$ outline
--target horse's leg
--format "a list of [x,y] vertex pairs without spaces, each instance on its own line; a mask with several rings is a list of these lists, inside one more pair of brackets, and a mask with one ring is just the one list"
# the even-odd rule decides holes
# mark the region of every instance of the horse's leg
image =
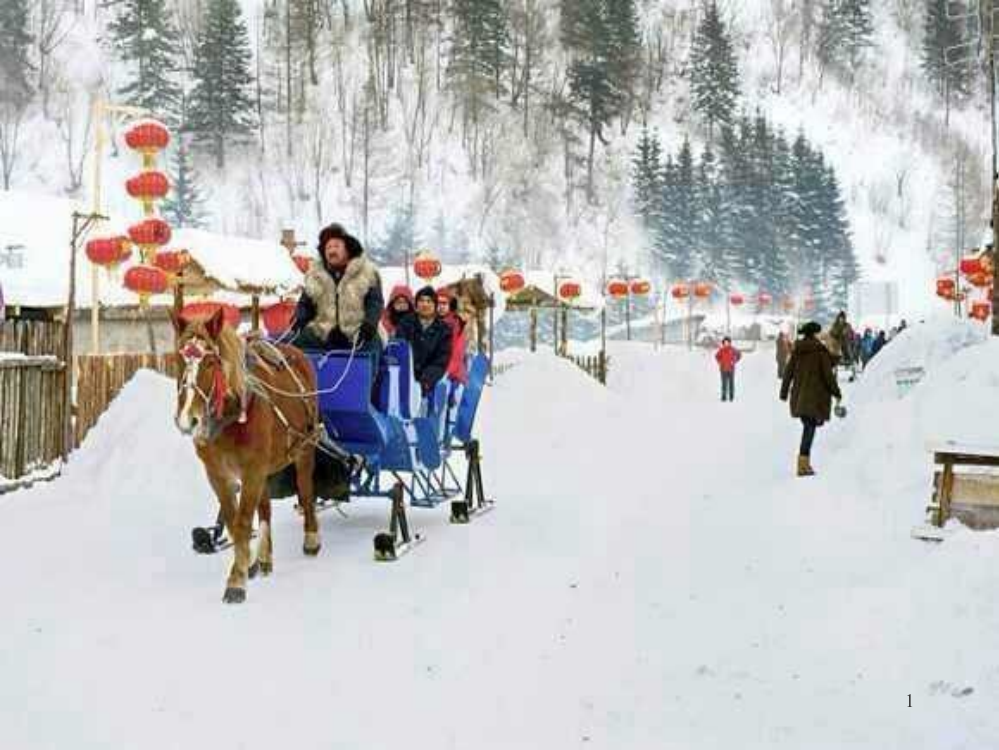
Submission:
[[250,548],[250,540],[252,529],[252,521],[265,486],[266,477],[250,474],[243,477],[239,503],[233,528],[234,561],[227,581],[227,585],[223,600],[227,603],[242,603],[246,596],[246,583],[249,573],[251,553]]
[[271,504],[266,485],[260,498],[257,511],[259,522],[259,539],[257,549],[257,561],[260,574],[266,576],[273,572],[271,528]]
[[304,535],[303,552],[307,555],[314,556],[318,554],[321,548],[321,543],[315,507],[314,473],[315,459],[315,448],[306,445],[301,451],[295,462],[296,470],[296,482],[298,498],[303,513],[304,527]]

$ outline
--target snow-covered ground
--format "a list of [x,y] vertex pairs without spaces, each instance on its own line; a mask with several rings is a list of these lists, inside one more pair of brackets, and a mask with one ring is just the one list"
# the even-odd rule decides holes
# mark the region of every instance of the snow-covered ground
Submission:
[[[770,348],[744,357],[734,404],[720,404],[711,353],[623,344],[613,347],[610,388],[603,389],[568,362],[512,351],[481,413],[487,487],[500,509],[467,528],[448,526],[445,511],[413,513],[430,541],[394,566],[371,563],[370,536],[384,524],[385,505],[368,501],[349,507],[349,518],[321,517],[325,548],[317,560],[302,557],[300,523],[287,502],[275,508],[275,576],[251,584],[246,606],[221,605],[225,557],[198,558],[189,551],[188,528],[214,515],[212,498],[190,446],[171,426],[173,385],[144,372],[123,392],[55,483],[0,498],[0,543],[6,573],[0,577],[0,748],[220,747],[374,748],[757,748],[984,749],[999,746],[999,670],[988,657],[999,621],[993,564],[999,562],[998,535],[957,530],[939,547],[910,540],[930,493],[929,437],[980,440],[999,415],[999,345],[960,323],[934,323],[905,332],[846,395],[851,416],[820,431],[813,480],[791,478],[798,430],[779,401]],[[927,378],[903,398],[890,385],[895,365],[925,365]]]

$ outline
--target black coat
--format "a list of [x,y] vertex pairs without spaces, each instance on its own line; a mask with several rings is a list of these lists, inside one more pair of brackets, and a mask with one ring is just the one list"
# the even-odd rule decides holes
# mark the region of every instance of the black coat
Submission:
[[425,327],[420,323],[418,316],[412,315],[403,318],[395,332],[396,337],[407,341],[412,348],[414,375],[421,384],[424,394],[429,393],[446,372],[450,357],[452,344],[452,330],[440,318],[436,318],[429,326]]
[[805,338],[796,342],[784,373],[780,395],[781,400],[790,400],[791,415],[796,418],[808,417],[822,423],[830,419],[832,397],[841,398],[841,394],[835,375],[832,355],[822,343],[813,338]]

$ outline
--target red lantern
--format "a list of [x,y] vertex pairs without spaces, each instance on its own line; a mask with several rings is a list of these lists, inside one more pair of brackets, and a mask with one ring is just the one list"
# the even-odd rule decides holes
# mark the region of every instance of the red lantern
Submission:
[[989,286],[992,280],[991,276],[983,271],[979,271],[968,275],[968,281],[973,287],[982,288]]
[[632,281],[630,289],[633,296],[639,296],[639,297],[648,295],[651,291],[652,287],[649,281],[642,279],[637,279]]
[[984,272],[984,264],[981,257],[971,257],[961,259],[959,265],[960,273],[966,276],[970,276]]
[[180,273],[190,260],[190,256],[188,252],[184,250],[174,250],[170,251],[159,251],[156,255],[154,261],[154,265],[170,275],[176,275]]
[[156,171],[146,171],[126,181],[126,190],[130,196],[148,203],[155,199],[160,199],[166,196],[170,188],[169,180],[163,173]]
[[950,277],[942,277],[937,279],[936,286],[936,292],[938,296],[951,300],[954,298],[956,287],[956,283],[954,279]]
[[626,297],[629,292],[629,286],[626,281],[619,279],[613,279],[607,283],[607,293],[611,298],[620,299]]
[[439,276],[441,272],[441,263],[434,255],[428,252],[424,252],[417,255],[413,265],[415,274],[420,278],[426,281],[432,280]]
[[970,317],[980,321],[986,321],[991,314],[991,305],[987,302],[976,302],[972,304],[969,314]]
[[234,328],[240,324],[241,314],[239,308],[231,304],[206,301],[186,303],[181,312],[181,317],[189,322],[211,318],[218,310],[222,309],[225,323]]
[[772,296],[765,292],[760,292],[757,299],[759,306],[764,307],[772,305],[773,300]]
[[744,295],[737,293],[732,293],[729,298],[730,304],[737,307],[743,305],[745,301]]
[[311,268],[313,259],[311,257],[302,255],[293,255],[292,259],[299,271],[304,274],[307,274]]
[[694,296],[699,299],[706,299],[710,297],[712,292],[712,288],[710,284],[702,282],[694,285]]
[[131,254],[127,238],[123,237],[96,238],[87,242],[85,250],[88,259],[96,265],[108,268],[113,268],[129,258]]
[[690,294],[690,288],[685,284],[677,284],[671,288],[671,294],[674,299],[681,300],[688,298]]
[[567,281],[562,283],[559,287],[558,293],[560,298],[567,301],[571,301],[576,299],[581,296],[582,291],[580,283],[575,281]]
[[142,120],[133,124],[125,133],[125,140],[127,145],[134,150],[141,152],[145,156],[149,157],[166,148],[170,141],[170,135],[168,130],[163,124],[153,120]]
[[138,265],[130,268],[125,272],[124,284],[126,288],[140,296],[140,304],[145,305],[151,295],[164,293],[169,285],[169,280],[163,270],[154,266],[144,265]]
[[128,231],[130,239],[137,245],[154,246],[161,246],[169,243],[172,235],[170,226],[163,220],[155,217],[146,219],[130,227]]
[[511,294],[515,294],[525,288],[526,284],[525,278],[520,272],[513,270],[507,270],[500,275],[500,288],[504,293]]
[[289,329],[293,321],[296,309],[296,303],[289,301],[283,301],[264,308],[261,315],[264,327],[268,334],[274,336],[282,334]]

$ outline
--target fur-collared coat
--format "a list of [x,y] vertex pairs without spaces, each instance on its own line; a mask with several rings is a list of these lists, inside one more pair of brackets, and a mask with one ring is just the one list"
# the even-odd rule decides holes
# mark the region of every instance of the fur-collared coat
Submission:
[[342,274],[337,278],[322,262],[314,264],[304,279],[304,292],[300,300],[296,320],[297,326],[302,326],[319,340],[329,342],[337,332],[348,342],[352,342],[362,328],[362,323],[369,322],[368,333],[376,332],[383,305],[380,275],[375,265],[364,256],[351,258]]

